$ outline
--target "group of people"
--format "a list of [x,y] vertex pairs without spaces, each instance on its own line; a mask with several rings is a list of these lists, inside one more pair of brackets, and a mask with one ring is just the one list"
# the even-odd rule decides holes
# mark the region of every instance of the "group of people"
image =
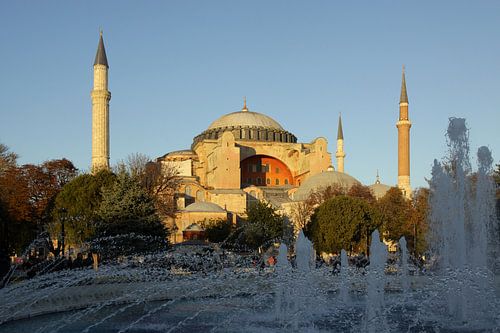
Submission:
[[43,259],[36,256],[29,256],[27,260],[22,264],[20,268],[25,271],[28,278],[31,278],[40,273],[44,273],[52,271],[58,271],[66,269],[74,269],[86,267],[89,267],[93,265],[93,260],[92,253],[89,252],[84,259],[83,253],[78,253],[76,258],[73,260],[71,256],[67,257],[57,257],[51,260],[49,259]]

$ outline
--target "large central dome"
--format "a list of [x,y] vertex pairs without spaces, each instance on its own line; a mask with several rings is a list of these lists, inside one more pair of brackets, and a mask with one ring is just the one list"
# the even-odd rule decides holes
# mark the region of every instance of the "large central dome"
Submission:
[[272,129],[283,130],[283,128],[280,124],[270,117],[266,115],[260,113],[248,111],[239,111],[224,115],[213,122],[208,128],[209,130],[212,129],[241,126],[244,127],[260,127]]
[[249,111],[245,103],[242,110],[237,112],[233,112],[222,116],[210,124],[206,130],[193,139],[192,149],[198,143],[205,140],[214,140],[219,138],[225,132],[232,132],[236,141],[260,141],[292,143],[296,143],[297,139],[293,134],[285,130],[280,124],[270,117],[260,113]]

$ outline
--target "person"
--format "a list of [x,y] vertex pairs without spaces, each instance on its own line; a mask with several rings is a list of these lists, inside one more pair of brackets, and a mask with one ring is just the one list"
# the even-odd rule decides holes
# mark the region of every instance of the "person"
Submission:
[[276,262],[276,260],[274,256],[270,256],[267,261],[269,265],[270,266],[274,266]]
[[84,262],[84,266],[91,266],[93,265],[93,261],[92,254],[93,253],[89,252],[88,251],[87,256]]
[[77,257],[73,262],[73,268],[82,268],[84,264],[83,257],[83,255],[80,251],[77,255]]

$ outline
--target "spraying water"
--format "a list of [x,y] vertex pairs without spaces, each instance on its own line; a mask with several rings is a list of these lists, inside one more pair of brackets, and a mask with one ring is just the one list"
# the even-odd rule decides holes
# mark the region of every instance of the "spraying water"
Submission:
[[345,305],[349,303],[348,295],[349,297],[349,291],[348,270],[348,265],[349,267],[348,259],[346,251],[343,248],[341,251],[341,261],[340,276],[341,282],[340,293],[340,297],[342,301]]
[[448,312],[455,321],[465,324],[485,311],[485,300],[488,296],[484,292],[484,287],[487,283],[487,259],[488,235],[491,231],[492,221],[494,217],[494,189],[491,175],[492,167],[492,160],[491,153],[487,147],[480,147],[478,153],[478,170],[475,179],[472,175],[469,153],[469,138],[465,118],[450,118],[449,126],[447,132],[449,155],[442,164],[435,159],[432,171],[430,203],[431,208],[430,221],[430,240],[432,253],[437,258],[442,274],[446,280],[445,286],[448,299]]
[[409,283],[408,262],[408,256],[407,243],[405,238],[404,236],[399,240],[400,254],[400,258],[401,274],[400,274],[402,289],[405,294],[407,294],[409,290]]
[[372,233],[370,249],[370,262],[367,280],[367,297],[366,306],[365,327],[367,332],[378,332],[385,330],[384,309],[385,263],[386,264],[388,254],[386,245],[380,240],[379,231],[376,230]]

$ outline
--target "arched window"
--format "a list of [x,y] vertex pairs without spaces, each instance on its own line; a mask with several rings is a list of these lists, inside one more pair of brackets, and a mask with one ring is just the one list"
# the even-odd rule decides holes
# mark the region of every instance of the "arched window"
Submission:
[[196,193],[196,201],[199,202],[204,202],[204,195],[203,191],[199,190]]
[[289,183],[287,177],[284,181],[285,185],[288,185]]
[[192,190],[190,186],[188,184],[185,188],[185,205],[186,207],[191,204],[195,201],[193,196],[192,195]]
[[276,178],[275,183],[277,185],[281,184],[280,183],[278,178]]

